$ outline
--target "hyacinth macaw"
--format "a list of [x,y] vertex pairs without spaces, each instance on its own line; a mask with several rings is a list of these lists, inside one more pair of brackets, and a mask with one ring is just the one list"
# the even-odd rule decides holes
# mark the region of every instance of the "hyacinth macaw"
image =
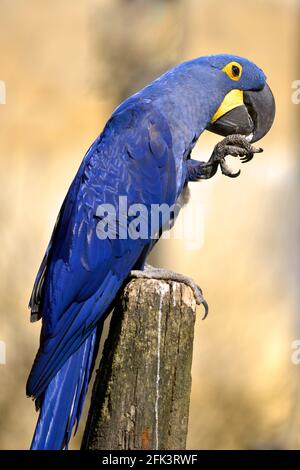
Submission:
[[[130,274],[140,277],[181,280],[192,286],[198,303],[207,306],[200,290],[189,278],[168,271],[145,267],[146,259],[156,240],[150,236],[154,229],[150,227],[149,237],[138,239],[114,237],[100,238],[97,234],[98,215],[96,210],[100,204],[110,204],[117,209],[119,195],[127,195],[128,205],[139,203],[150,209],[151,205],[164,203],[170,206],[180,201],[188,182],[211,178],[220,166],[222,173],[234,178],[240,173],[233,173],[224,161],[227,155],[239,156],[243,162],[249,161],[255,153],[262,151],[252,145],[268,132],[273,122],[275,110],[274,99],[262,70],[253,63],[241,57],[229,55],[213,55],[195,59],[178,65],[123,102],[113,113],[103,131],[88,150],[63,202],[51,239],[37,276],[30,301],[32,322],[42,318],[40,346],[27,382],[27,395],[35,399],[40,411],[31,449],[58,449],[67,448],[73,428],[78,425],[97,351],[103,320],[112,307],[117,294]],[[207,163],[191,159],[191,152],[199,137],[206,129],[226,137],[215,148]],[[159,234],[164,229],[160,225]]]

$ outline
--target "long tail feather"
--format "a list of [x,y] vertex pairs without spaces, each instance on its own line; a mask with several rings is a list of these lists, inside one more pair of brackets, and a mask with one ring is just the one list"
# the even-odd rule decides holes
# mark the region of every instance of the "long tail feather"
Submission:
[[32,450],[54,450],[67,448],[74,425],[79,422],[90,376],[98,334],[96,328],[75,353],[70,357],[48,385],[43,397],[40,412],[31,447]]

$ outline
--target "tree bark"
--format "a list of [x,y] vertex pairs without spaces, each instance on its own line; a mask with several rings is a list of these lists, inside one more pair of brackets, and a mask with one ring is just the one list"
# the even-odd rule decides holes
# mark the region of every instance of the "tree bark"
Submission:
[[155,280],[135,279],[127,285],[113,313],[108,337],[105,344],[103,354],[95,380],[89,413],[82,444],[82,449],[104,449],[108,450],[129,449],[185,449],[188,425],[189,406],[191,387],[191,369],[196,305],[192,291],[188,286],[180,283]]

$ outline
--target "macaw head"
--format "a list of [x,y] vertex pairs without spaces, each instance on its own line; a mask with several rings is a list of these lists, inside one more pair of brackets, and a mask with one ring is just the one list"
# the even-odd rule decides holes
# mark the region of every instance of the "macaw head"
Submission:
[[266,81],[266,76],[260,68],[248,60],[237,56],[229,55],[212,55],[205,58],[211,70],[211,72],[218,81],[219,86],[226,92],[223,100],[216,111],[206,129],[222,136],[233,134],[241,134],[247,136],[250,142],[255,142],[261,139],[270,129],[273,123],[275,115],[275,101],[271,90]]

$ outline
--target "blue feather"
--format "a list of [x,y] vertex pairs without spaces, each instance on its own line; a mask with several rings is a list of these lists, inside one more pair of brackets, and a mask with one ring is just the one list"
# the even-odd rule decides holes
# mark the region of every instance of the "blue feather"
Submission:
[[31,450],[53,450],[68,446],[74,424],[79,421],[82,410],[82,405],[86,394],[88,381],[93,354],[95,346],[96,330],[93,332],[77,350],[64,364],[49,384],[44,395],[39,417],[31,446]]

